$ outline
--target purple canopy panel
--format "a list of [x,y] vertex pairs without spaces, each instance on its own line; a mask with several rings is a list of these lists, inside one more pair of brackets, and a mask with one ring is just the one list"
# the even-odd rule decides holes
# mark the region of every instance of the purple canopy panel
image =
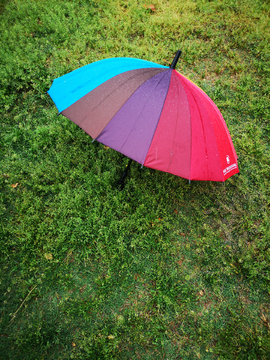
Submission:
[[167,70],[154,76],[148,80],[138,88],[108,124],[97,138],[98,141],[118,151],[131,158],[139,163],[143,164],[149,148],[162,111],[170,83],[172,70]]

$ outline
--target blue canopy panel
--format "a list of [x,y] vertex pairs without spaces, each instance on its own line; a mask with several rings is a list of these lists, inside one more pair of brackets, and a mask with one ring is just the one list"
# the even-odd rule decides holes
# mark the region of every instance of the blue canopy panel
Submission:
[[77,101],[82,97],[104,82],[115,76],[127,71],[145,68],[168,68],[168,67],[144,60],[132,58],[110,58],[104,60],[98,61],[82,67],[71,72],[54,80],[52,85],[48,92],[48,93],[54,102],[59,112],[61,112]]

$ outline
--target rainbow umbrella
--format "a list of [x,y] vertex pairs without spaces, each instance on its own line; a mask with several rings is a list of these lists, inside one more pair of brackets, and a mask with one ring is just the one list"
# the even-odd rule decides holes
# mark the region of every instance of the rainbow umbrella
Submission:
[[111,58],[95,62],[80,68],[54,80],[52,86],[48,92],[60,113],[68,118],[80,127],[95,140],[123,154],[144,166],[170,173],[191,180],[207,180],[223,182],[231,176],[239,172],[237,162],[237,156],[226,124],[220,112],[215,104],[198,86],[176,71],[175,67],[181,52],[178,51],[170,67],[139,59],[131,58]]

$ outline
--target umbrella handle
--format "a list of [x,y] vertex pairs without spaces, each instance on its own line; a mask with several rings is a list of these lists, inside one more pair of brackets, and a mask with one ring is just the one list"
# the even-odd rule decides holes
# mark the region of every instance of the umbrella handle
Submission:
[[175,68],[180,56],[181,56],[181,50],[178,50],[172,63],[170,67],[171,69],[175,69]]
[[132,161],[132,159],[129,159],[128,165],[126,165],[126,167],[123,173],[122,174],[122,175],[117,184],[118,186],[119,188],[120,186],[120,190],[123,190],[125,183],[125,179],[129,171],[130,166]]

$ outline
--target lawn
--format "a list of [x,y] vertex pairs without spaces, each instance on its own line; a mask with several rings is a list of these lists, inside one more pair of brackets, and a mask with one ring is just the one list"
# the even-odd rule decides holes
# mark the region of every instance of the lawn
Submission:
[[[0,274],[0,359],[191,359],[255,359],[266,360],[270,358],[270,217],[269,77],[270,5],[267,0],[182,0],[156,0],[152,3],[140,0],[80,0],[70,1],[13,0],[0,2],[0,65],[0,249],[1,255]],[[176,69],[201,87],[215,102],[221,111],[229,129],[238,157],[240,173],[223,183],[189,181],[170,174],[149,169],[133,163],[124,190],[118,191],[116,183],[128,161],[126,157],[96,142],[68,119],[60,115],[47,93],[54,79],[91,62],[111,57],[134,57],[169,65],[178,49],[183,51]]]

